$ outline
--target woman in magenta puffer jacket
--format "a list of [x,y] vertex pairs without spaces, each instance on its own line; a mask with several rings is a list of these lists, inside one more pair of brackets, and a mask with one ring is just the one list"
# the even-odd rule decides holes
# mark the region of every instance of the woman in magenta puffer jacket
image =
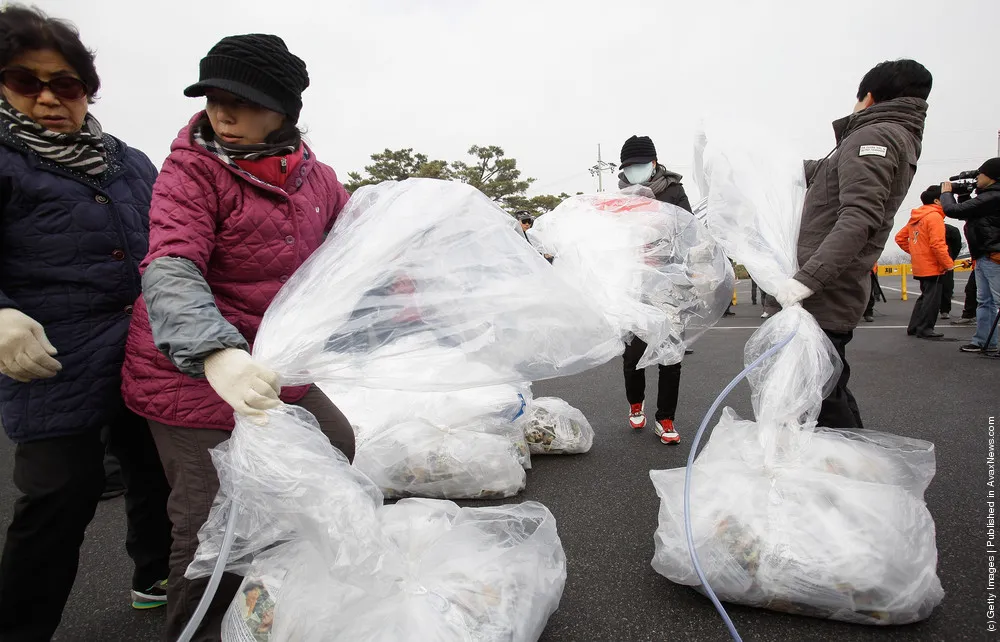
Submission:
[[[313,413],[333,444],[353,459],[355,434],[347,420],[319,390],[308,386],[282,390],[276,374],[251,361],[249,353],[264,312],[284,282],[320,246],[349,197],[332,169],[316,160],[295,126],[302,106],[301,93],[309,84],[305,64],[276,36],[255,34],[223,38],[200,63],[200,81],[185,91],[186,96],[207,96],[207,107],[179,133],[154,188],[150,216],[150,250],[141,267],[143,294],[135,306],[123,371],[123,395],[130,409],[148,420],[171,487],[168,509],[174,527],[168,590],[167,639],[175,640],[193,613],[207,582],[185,580],[184,573],[196,550],[198,530],[206,520],[219,484],[208,450],[227,440],[234,425],[233,411],[253,416],[284,401],[297,403]],[[195,639],[218,640],[222,618],[240,583],[236,576],[226,576]]]

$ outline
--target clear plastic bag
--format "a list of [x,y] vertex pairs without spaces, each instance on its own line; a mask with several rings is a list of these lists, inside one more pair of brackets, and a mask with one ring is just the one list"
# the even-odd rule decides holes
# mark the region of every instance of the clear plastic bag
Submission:
[[320,382],[403,390],[454,390],[480,386],[538,380],[579,373],[621,354],[624,346],[599,309],[588,298],[565,286],[549,265],[524,239],[517,222],[479,191],[462,183],[425,179],[412,179],[364,187],[352,196],[328,240],[299,268],[270,305],[257,335],[253,356],[281,374],[284,385]]
[[525,488],[526,478],[523,462],[528,455],[523,434],[511,423],[506,423],[508,434],[502,434],[503,425],[478,422],[466,426],[448,427],[421,420],[412,420],[385,428],[358,448],[354,465],[375,483],[387,497],[424,497],[450,499],[465,498],[501,498],[514,496]]
[[544,397],[535,399],[530,403],[525,413],[519,421],[529,448],[532,454],[578,454],[588,452],[592,446],[595,432],[582,412],[560,398]]
[[[739,421],[728,412],[714,431],[709,445],[696,462],[692,479],[691,514],[693,535],[701,566],[719,599],[765,608],[865,624],[904,624],[927,618],[944,595],[936,573],[937,556],[934,523],[921,497],[910,491],[930,451],[930,444],[895,437],[898,447],[914,454],[913,468],[902,467],[887,434],[869,440],[846,438],[839,432],[815,432],[800,458],[791,458],[765,468],[754,422]],[[653,567],[676,583],[701,586],[687,550],[683,512],[684,469],[650,472],[653,484],[662,500]]]
[[731,300],[734,276],[730,263],[707,229],[689,213],[681,208],[654,200],[650,190],[582,195],[569,199],[539,219],[529,233],[530,239],[547,253],[555,255],[554,271],[568,283],[594,300],[623,339],[629,334],[639,337],[649,345],[638,365],[643,367],[657,363],[668,365],[682,361],[685,348],[720,318]]
[[[199,532],[200,548],[186,575],[190,578],[206,576],[217,558],[229,511],[236,511],[236,547],[227,569],[247,576],[227,615],[223,638],[227,642],[247,639],[278,642],[308,640],[391,640],[414,635],[414,639],[536,641],[559,602],[566,577],[565,558],[552,515],[541,503],[470,509],[440,500],[404,500],[394,506],[383,506],[378,488],[331,446],[309,413],[290,405],[267,412],[267,423],[259,424],[240,417],[232,438],[212,453],[222,483],[211,517]],[[523,476],[523,470],[511,456],[513,467]],[[509,448],[510,442],[504,437],[493,436]]]
[[[258,557],[227,616],[227,629],[259,630],[261,621],[269,623],[257,642],[381,641],[412,640],[530,642],[539,638],[550,615],[557,609],[566,579],[565,557],[552,514],[541,504],[530,502],[514,506],[462,508],[448,501],[408,499],[379,510],[379,529],[384,547],[380,567],[372,573],[360,574],[347,567],[320,565],[321,556],[311,543],[292,543]],[[223,635],[224,642],[244,640]],[[259,585],[270,589],[269,593],[258,592]]]
[[196,556],[186,572],[188,578],[208,576],[219,554],[230,511],[236,512],[236,538],[227,568],[229,572],[244,574],[253,556],[277,543],[296,537],[306,537],[324,542],[332,558],[351,561],[363,568],[377,552],[376,510],[382,505],[383,497],[377,486],[356,468],[350,465],[343,453],[332,446],[311,414],[297,406],[285,405],[267,412],[267,423],[260,424],[237,414],[236,428],[229,439],[210,452],[219,475],[220,487],[208,519],[199,532],[199,545]]
[[522,415],[531,396],[530,385],[507,384],[443,392],[422,392],[376,389],[357,386],[352,387],[325,384],[320,386],[323,391],[351,421],[355,429],[359,445],[389,426],[415,419],[421,419],[444,426],[460,426],[483,420],[491,422],[512,422]]
[[798,272],[797,243],[806,188],[803,162],[780,144],[779,137],[767,136],[748,126],[713,124],[700,133],[695,142],[695,177],[705,198],[707,214],[704,221],[714,238],[725,248],[726,254],[745,266],[762,291],[775,293],[778,285]]
[[[798,305],[772,316],[747,342],[744,358],[747,367],[773,348],[782,346],[747,375],[756,421],[741,421],[727,408],[694,463],[690,485],[690,519],[697,555],[710,587],[720,599],[750,605],[865,624],[903,624],[927,618],[944,596],[936,571],[935,525],[922,497],[935,472],[933,444],[879,432],[816,427],[821,405],[841,374],[842,362],[815,319]],[[782,155],[772,143],[761,146],[743,131],[714,129],[696,143],[696,177],[707,190],[706,223],[731,256],[745,265],[762,289],[772,291],[797,271],[796,246],[805,188],[802,164]],[[661,502],[653,568],[673,581],[702,589],[687,547],[683,510],[686,469],[650,472]]]

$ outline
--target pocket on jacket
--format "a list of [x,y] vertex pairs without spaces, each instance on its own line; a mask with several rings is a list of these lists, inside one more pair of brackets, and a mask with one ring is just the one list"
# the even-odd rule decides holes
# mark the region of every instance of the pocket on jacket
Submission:
[[826,205],[831,200],[831,188],[830,183],[831,179],[830,172],[831,159],[825,159],[819,163],[813,175],[812,180],[808,187],[805,202],[807,208]]

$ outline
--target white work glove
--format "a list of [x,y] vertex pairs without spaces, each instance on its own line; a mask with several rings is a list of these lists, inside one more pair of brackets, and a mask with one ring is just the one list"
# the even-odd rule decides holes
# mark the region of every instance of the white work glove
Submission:
[[52,357],[57,354],[57,350],[48,340],[42,326],[30,317],[13,308],[0,309],[0,373],[24,384],[32,380],[54,377],[62,368],[61,364]]
[[783,309],[788,308],[813,295],[813,291],[794,278],[789,278],[779,286],[775,298]]
[[266,410],[274,408],[281,404],[279,379],[277,374],[252,360],[250,354],[243,349],[229,348],[212,353],[204,362],[205,376],[215,392],[239,414],[247,416],[263,416]]

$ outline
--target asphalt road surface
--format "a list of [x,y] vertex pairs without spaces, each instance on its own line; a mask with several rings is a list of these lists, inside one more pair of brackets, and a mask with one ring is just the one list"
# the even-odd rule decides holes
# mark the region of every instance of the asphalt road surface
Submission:
[[[568,561],[568,579],[560,607],[550,620],[543,639],[549,642],[572,640],[661,640],[723,641],[730,638],[709,601],[690,588],[673,584],[650,568],[659,502],[648,476],[650,470],[684,466],[695,429],[719,391],[742,369],[742,349],[760,320],[760,310],[749,305],[748,286],[743,283],[736,315],[702,337],[684,363],[677,425],[683,439],[679,446],[662,446],[649,428],[638,433],[626,428],[627,408],[618,360],[579,376],[535,384],[535,396],[559,396],[583,410],[598,433],[592,451],[582,456],[534,458],[526,492],[518,499],[543,501],[555,514]],[[887,628],[863,627],[736,606],[728,609],[744,640],[943,640],[986,640],[986,434],[989,418],[1000,414],[1000,360],[958,353],[959,341],[929,342],[906,337],[904,329],[913,300],[880,305],[875,323],[861,325],[848,352],[853,369],[852,385],[868,428],[934,441],[937,451],[937,474],[925,497],[937,526],[938,571],[947,596],[929,620],[915,625]],[[136,612],[129,608],[130,562],[125,553],[123,499],[102,503],[84,544],[79,575],[55,640],[74,641],[159,640],[163,612]],[[14,447],[0,438],[0,539],[6,530],[16,492],[9,479]],[[743,382],[727,401],[743,417],[752,417],[747,386]],[[974,330],[941,324],[939,328],[951,339],[968,339]],[[655,395],[655,373],[648,375],[648,395]]]

